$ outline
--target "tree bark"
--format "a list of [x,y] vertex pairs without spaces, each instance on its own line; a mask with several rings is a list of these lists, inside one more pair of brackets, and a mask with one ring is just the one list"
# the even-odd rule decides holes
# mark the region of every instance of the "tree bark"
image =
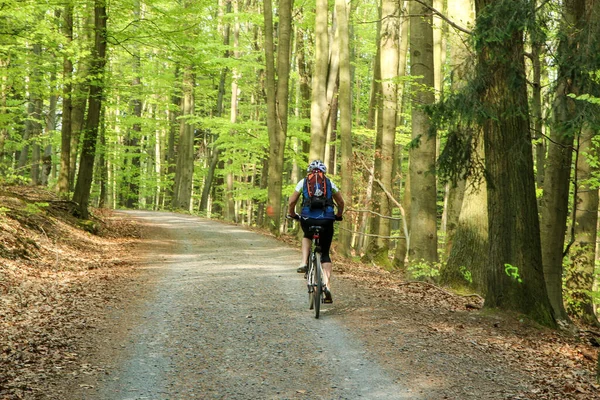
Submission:
[[106,6],[105,0],[95,0],[95,15],[94,22],[95,30],[94,49],[92,55],[90,72],[97,78],[90,82],[89,102],[88,112],[77,180],[73,197],[73,201],[78,204],[78,212],[80,217],[84,219],[88,219],[88,207],[93,175],[94,160],[96,153],[96,144],[98,133],[102,103],[103,89],[104,82],[103,80],[106,61],[106,49],[107,45],[106,36],[107,21]]
[[429,130],[431,125],[429,118],[422,108],[426,105],[433,104],[435,100],[434,91],[433,36],[432,23],[431,0],[427,0],[422,3],[410,2],[410,43],[411,75],[416,77],[413,86],[412,117],[412,137],[416,145],[410,152],[411,215],[409,259],[412,264],[422,262],[433,263],[437,261],[437,225],[436,221],[437,207],[436,202],[437,198],[435,169],[436,153],[436,138],[430,134]]
[[[384,0],[382,4],[382,24],[380,48],[381,56],[381,64],[382,96],[383,100],[382,115],[381,152],[377,155],[380,159],[379,165],[380,170],[375,172],[382,184],[388,191],[392,191],[393,181],[393,169],[395,145],[395,140],[397,109],[397,85],[396,81],[398,72],[399,56],[400,10],[398,1]],[[386,237],[390,236],[390,219],[381,217],[379,224],[377,246],[383,254],[378,258],[380,264],[389,268],[391,263],[387,255],[389,247],[389,241]],[[380,213],[385,216],[392,216],[391,202],[383,191],[378,190]]]
[[311,115],[311,139],[309,156],[309,160],[324,159],[326,138],[326,126],[325,119],[328,113],[328,109],[326,96],[327,90],[328,50],[328,4],[327,0],[316,0],[315,23],[315,61],[312,82]]
[[[484,79],[487,84],[481,87],[480,101],[486,112],[481,118],[483,128],[487,177],[489,240],[489,270],[487,276],[487,293],[484,306],[488,308],[498,308],[523,313],[540,323],[551,326],[556,324],[545,286],[542,264],[539,223],[535,193],[535,187],[527,92],[527,83],[525,78],[523,29],[527,24],[528,0],[476,0],[477,24],[478,79]],[[489,21],[498,19],[502,15],[510,15],[514,20],[504,26],[513,28],[502,33],[502,40],[498,40],[498,31]]]
[[582,79],[577,60],[581,38],[580,33],[583,27],[585,7],[585,0],[566,0],[564,4],[562,27],[562,35],[558,49],[558,80],[553,109],[554,117],[545,170],[545,180],[541,211],[541,223],[544,234],[542,238],[542,252],[544,272],[549,299],[557,319],[568,320],[563,301],[563,252],[565,240],[565,231],[568,214],[569,193],[574,137],[579,134],[580,126],[577,122],[577,108],[574,100],[568,95],[579,94]]
[[193,66],[189,65],[184,69],[183,76],[183,90],[181,111],[182,113],[177,151],[177,157],[175,173],[175,183],[172,204],[173,208],[188,211],[190,210],[193,179],[194,159],[194,132],[193,125],[186,120],[186,117],[192,116],[194,111],[194,83],[195,79],[194,75]]
[[[63,56],[63,88],[62,111],[61,138],[61,147],[60,168],[59,177],[57,185],[59,196],[64,197],[68,196],[69,187],[71,141],[71,132],[72,124],[71,120],[72,104],[71,98],[72,94],[72,88],[73,64],[68,53]],[[63,11],[63,34],[67,42],[68,49],[73,39],[73,5],[68,2]]]
[[[353,170],[352,166],[353,162],[352,147],[352,117],[350,65],[349,28],[350,3],[345,0],[336,0],[336,9],[338,17],[338,30],[340,53],[339,94],[339,102],[340,118],[339,129],[341,140],[341,157],[342,195],[346,203],[352,205],[353,183]],[[339,237],[340,245],[340,253],[345,257],[349,257],[351,254],[352,229],[353,225],[351,218],[346,217],[342,225]]]
[[570,257],[572,264],[567,268],[565,280],[568,298],[567,309],[569,315],[587,324],[599,326],[598,320],[594,312],[594,304],[591,294],[593,292],[597,230],[599,197],[597,185],[593,183],[593,175],[597,170],[592,165],[598,158],[597,148],[593,142],[595,130],[587,123],[583,129],[579,141],[577,163],[577,182],[581,182],[577,191],[574,231],[575,235]]
[[267,226],[273,234],[279,235],[281,212],[281,193],[283,182],[284,150],[287,136],[290,56],[292,29],[292,18],[293,0],[279,0],[279,39],[277,49],[277,80],[274,79],[275,71],[275,61],[273,57],[273,36],[272,13],[271,6],[266,4],[269,0],[265,0],[265,34],[266,43],[265,47],[267,66],[267,88],[269,143],[268,175],[267,196]]

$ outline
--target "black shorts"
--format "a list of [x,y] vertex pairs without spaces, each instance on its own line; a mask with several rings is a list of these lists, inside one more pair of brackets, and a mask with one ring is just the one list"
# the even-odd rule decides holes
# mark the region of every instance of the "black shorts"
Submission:
[[331,262],[331,259],[329,253],[331,245],[333,239],[334,229],[334,220],[316,219],[310,219],[312,218],[305,219],[301,218],[300,220],[302,229],[304,233],[304,238],[312,239],[312,232],[308,231],[311,226],[319,226],[323,227],[320,233],[320,238],[319,240],[321,248],[321,262]]

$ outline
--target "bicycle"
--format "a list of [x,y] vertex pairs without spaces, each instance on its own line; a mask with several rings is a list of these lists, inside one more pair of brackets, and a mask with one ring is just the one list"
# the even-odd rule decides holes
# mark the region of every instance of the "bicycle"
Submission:
[[325,284],[323,280],[324,275],[321,263],[321,248],[319,243],[321,226],[310,226],[309,231],[313,233],[312,244],[308,259],[306,276],[309,299],[309,309],[315,311],[315,318],[319,319],[320,310],[320,306],[325,300]]
[[[312,243],[307,263],[307,271],[305,275],[309,298],[309,309],[315,311],[315,318],[319,319],[320,311],[320,305],[325,302],[325,292],[326,286],[323,278],[324,274],[321,262],[321,249],[319,241],[320,237],[320,233],[323,228],[324,227],[316,225],[317,226],[310,226],[308,231],[312,233]],[[292,217],[288,215],[287,217],[298,220],[301,218],[297,215]]]

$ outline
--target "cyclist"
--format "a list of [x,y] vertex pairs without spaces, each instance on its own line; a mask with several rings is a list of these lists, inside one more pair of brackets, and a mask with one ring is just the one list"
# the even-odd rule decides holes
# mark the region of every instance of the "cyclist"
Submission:
[[[307,184],[305,184],[306,178],[304,178],[297,183],[294,193],[290,196],[288,207],[288,213],[291,218],[299,219],[304,235],[302,242],[302,264],[297,270],[298,273],[306,273],[307,269],[307,263],[310,251],[312,240],[312,234],[309,230],[310,226],[314,226],[318,225],[323,227],[320,237],[320,243],[322,252],[321,259],[325,277],[325,303],[332,303],[332,299],[330,281],[332,270],[332,264],[329,252],[333,237],[334,231],[334,221],[341,220],[344,209],[344,200],[338,188],[329,178],[325,177],[327,187],[326,196],[328,199],[324,208],[316,209],[311,209],[309,199]],[[307,170],[308,174],[320,171],[325,175],[327,168],[321,160],[314,160],[308,166]],[[302,210],[299,216],[295,212],[296,205],[300,197],[301,193],[303,197],[302,206]],[[337,208],[337,215],[334,210],[334,204]]]

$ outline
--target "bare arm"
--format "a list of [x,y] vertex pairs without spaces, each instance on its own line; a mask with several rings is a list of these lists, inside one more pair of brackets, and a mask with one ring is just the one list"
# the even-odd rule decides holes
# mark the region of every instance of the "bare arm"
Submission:
[[335,203],[337,207],[337,213],[336,215],[341,217],[344,211],[345,202],[341,194],[341,192],[337,192],[333,194],[333,198]]
[[292,216],[296,215],[295,208],[299,198],[300,194],[299,192],[295,191],[294,192],[291,196],[290,195],[288,206],[288,215]]

